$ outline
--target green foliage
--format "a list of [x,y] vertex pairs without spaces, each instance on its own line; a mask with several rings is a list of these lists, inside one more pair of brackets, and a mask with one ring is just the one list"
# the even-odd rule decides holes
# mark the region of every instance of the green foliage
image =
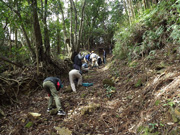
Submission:
[[115,47],[113,51],[113,53],[114,55],[120,57],[118,58],[123,59],[127,57],[128,55],[128,51],[134,44],[131,39],[133,39],[133,38],[135,35],[136,27],[134,26],[135,27],[131,26],[133,27],[125,27],[116,32],[116,34],[114,38],[115,38],[116,42]]
[[137,87],[143,86],[142,85],[142,81],[143,80],[139,79],[134,86]]
[[33,122],[29,121],[31,122],[29,122],[24,126],[27,128],[29,128],[33,126]]
[[157,125],[157,123],[150,123],[148,127],[144,127],[142,126],[138,127],[137,132],[138,134],[143,135],[160,135],[160,132],[156,131],[153,132],[154,128],[155,129]]
[[167,101],[167,103],[162,106],[168,106],[168,104],[171,108],[172,107],[176,104],[175,103],[172,99],[167,99],[166,103]]
[[149,125],[153,130],[159,125],[157,123],[149,123]]
[[[161,3],[156,5],[151,9],[147,9],[140,13],[133,21],[131,26],[124,25],[119,28],[114,37],[116,41],[115,47],[113,51],[114,55],[118,58],[123,59],[127,58],[130,60],[137,58],[144,55],[145,54],[149,55],[150,60],[151,59],[155,53],[151,51],[163,47],[162,41],[163,42],[170,40],[168,39],[163,40],[163,35],[166,34],[166,30],[172,31],[171,35],[169,36],[171,40],[175,41],[175,40],[179,43],[180,32],[178,23],[179,24],[180,20],[176,11],[175,13],[173,8],[177,9],[178,13],[180,10],[180,5],[179,1],[174,4],[175,1],[161,1]],[[173,22],[176,22],[176,25],[172,25]],[[151,52],[150,56],[149,52]],[[170,25],[167,24],[169,23]]]
[[148,53],[150,54],[145,58],[150,59],[154,59],[155,53],[156,55],[156,50],[152,50]]
[[[4,32],[3,25],[4,24],[0,23],[0,41],[2,41],[4,38]],[[0,43],[1,45],[1,42]]]
[[156,100],[155,104],[157,107],[160,103],[160,100]]
[[133,68],[137,66],[138,64],[138,62],[137,61],[133,61],[129,63],[129,67],[132,67]]
[[107,85],[104,85],[104,86],[106,89],[106,95],[108,98],[112,98],[110,97],[116,92],[115,89],[116,91],[115,87]]
[[153,30],[148,30],[144,33],[142,37],[143,39],[142,45],[144,46],[143,50],[142,51],[150,49],[151,50],[156,48],[160,48],[160,41],[162,41],[158,39],[162,36],[162,35],[164,31],[164,26],[160,25],[162,26],[156,28]]
[[180,25],[174,24],[172,25],[168,28],[168,31],[172,31],[170,35],[170,39],[171,37],[173,41],[175,43],[180,43]]

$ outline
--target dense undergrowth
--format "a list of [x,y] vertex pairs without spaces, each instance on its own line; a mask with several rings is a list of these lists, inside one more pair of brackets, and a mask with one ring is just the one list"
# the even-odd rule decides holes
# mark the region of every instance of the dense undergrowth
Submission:
[[[113,52],[115,57],[114,58],[114,63],[111,69],[112,78],[116,81],[120,81],[119,87],[123,86],[125,90],[129,89],[134,90],[138,89],[134,94],[131,90],[127,98],[131,101],[130,102],[126,110],[131,110],[139,108],[138,114],[140,118],[134,122],[131,126],[130,130],[139,135],[158,135],[162,134],[171,135],[179,134],[179,120],[180,116],[179,109],[179,61],[180,57],[179,54],[180,45],[179,47],[180,39],[180,21],[179,17],[180,13],[180,0],[174,1],[172,0],[167,2],[161,1],[157,6],[150,10],[146,10],[142,15],[137,17],[137,18],[131,26],[121,28],[117,32],[115,36],[116,44]],[[126,71],[124,68],[125,65]]]
[[176,1],[173,0],[169,1],[162,1],[155,7],[154,8],[145,10],[140,16],[136,17],[133,24],[130,26],[121,27],[117,32],[114,38],[115,38],[116,42],[114,50],[114,55],[118,58],[123,59],[128,58],[128,60],[130,60],[138,58],[143,56],[152,55],[156,49],[160,49],[166,45],[167,44],[179,44],[180,38],[179,37],[180,31],[179,33],[180,27],[180,21],[179,17],[180,13],[180,1],[178,0]]

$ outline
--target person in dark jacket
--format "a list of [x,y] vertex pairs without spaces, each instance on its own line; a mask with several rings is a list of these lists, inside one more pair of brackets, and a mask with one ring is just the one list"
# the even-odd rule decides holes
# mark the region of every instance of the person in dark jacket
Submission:
[[85,57],[80,53],[79,53],[75,56],[74,61],[73,68],[79,70],[81,74],[82,71],[81,70],[82,63],[82,59]]
[[66,114],[62,109],[60,100],[58,94],[58,92],[63,86],[60,79],[56,77],[47,77],[43,82],[43,87],[47,92],[49,97],[48,106],[47,112],[51,112],[49,111],[53,109],[52,108],[53,100],[55,100],[56,107],[58,111],[57,115],[64,115]]
[[103,51],[103,63],[106,64],[106,52],[104,48]]

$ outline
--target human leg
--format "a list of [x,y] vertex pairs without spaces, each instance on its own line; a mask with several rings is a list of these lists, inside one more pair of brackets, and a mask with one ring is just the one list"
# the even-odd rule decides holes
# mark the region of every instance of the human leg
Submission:
[[73,91],[73,92],[77,92],[76,91],[74,80],[74,71],[70,71],[69,74],[69,79],[71,87]]
[[103,56],[103,63],[106,64],[106,58],[107,57]]
[[51,96],[50,85],[51,82],[49,81],[47,81],[43,83],[43,88],[45,89],[49,96],[48,104],[48,108],[49,110],[52,109],[53,99],[52,94]]
[[49,80],[49,86],[51,93],[52,97],[53,97],[51,102],[50,102],[52,106],[53,98],[55,101],[56,107],[58,110],[62,110],[61,103],[58,95],[58,91],[56,89],[55,85],[51,82]]
[[82,85],[82,75],[79,73],[77,73],[78,81],[78,85],[77,83],[78,87],[80,85]]

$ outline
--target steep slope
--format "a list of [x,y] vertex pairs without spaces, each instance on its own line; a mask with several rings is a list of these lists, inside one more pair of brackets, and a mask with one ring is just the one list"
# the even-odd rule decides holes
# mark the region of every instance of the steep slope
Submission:
[[[161,50],[158,50],[156,54],[150,58],[136,60],[130,63],[126,61],[115,60],[111,57],[108,58],[107,64],[100,67],[100,69],[91,69],[88,73],[83,75],[83,82],[90,82],[94,84],[92,87],[80,87],[77,93],[68,90],[69,84],[68,78],[63,79],[65,87],[63,89],[59,94],[63,107],[67,114],[64,118],[56,115],[51,115],[46,113],[47,105],[47,99],[45,91],[41,89],[37,90],[31,96],[24,95],[21,99],[21,103],[10,107],[3,108],[6,116],[1,119],[0,123],[1,127],[0,134],[27,135],[33,134],[34,135],[62,134],[63,131],[64,134],[83,135],[115,135],[156,134],[174,134],[178,133],[179,111],[177,107],[179,100],[179,95],[180,75],[179,68],[180,64],[176,57],[177,54],[170,51],[171,55],[167,56],[163,55],[170,50],[165,48]],[[115,87],[105,87],[103,83],[103,79],[109,79],[115,81]],[[29,112],[39,113],[42,116],[35,118],[30,116]],[[43,82],[39,82],[40,85]]]

